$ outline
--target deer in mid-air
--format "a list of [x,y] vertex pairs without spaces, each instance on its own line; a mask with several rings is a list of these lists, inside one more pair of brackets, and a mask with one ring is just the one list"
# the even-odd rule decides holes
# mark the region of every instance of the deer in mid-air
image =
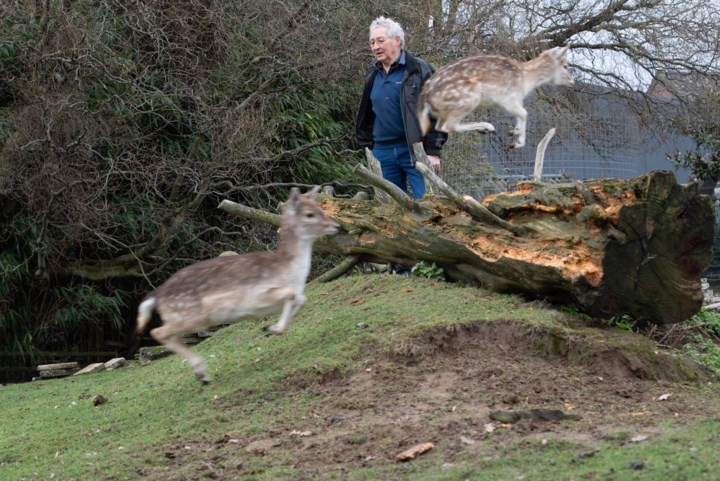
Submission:
[[485,122],[460,123],[464,118],[479,106],[489,107],[496,106],[501,107],[516,118],[516,126],[509,134],[518,137],[509,148],[519,148],[525,146],[526,134],[527,111],[523,106],[524,98],[533,90],[544,84],[570,85],[574,83],[568,68],[566,54],[568,47],[556,47],[543,52],[536,58],[523,63],[504,56],[494,55],[482,55],[463,58],[453,62],[437,70],[424,85],[421,91],[418,104],[418,116],[423,134],[427,133],[430,127],[430,117],[437,119],[435,129],[444,132],[461,132],[477,130],[484,132],[495,132],[494,125]]
[[214,325],[236,322],[248,318],[258,318],[280,313],[277,323],[266,328],[270,334],[282,334],[305,302],[304,289],[311,265],[312,245],[321,236],[338,233],[340,226],[326,215],[315,202],[316,188],[302,196],[297,188],[293,188],[282,210],[278,247],[274,251],[246,253],[241,255],[216,257],[192,264],[178,271],[146,297],[138,307],[137,331],[142,332],[156,309],[164,324],[149,332],[155,340],[187,359],[198,379],[205,385],[210,380],[206,363],[203,358],[188,348],[181,336],[202,331]]

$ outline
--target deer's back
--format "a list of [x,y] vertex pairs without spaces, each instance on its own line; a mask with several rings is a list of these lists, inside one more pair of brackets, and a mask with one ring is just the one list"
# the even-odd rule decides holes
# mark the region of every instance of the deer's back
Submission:
[[420,102],[427,101],[439,109],[443,103],[449,104],[471,102],[478,104],[491,104],[499,97],[515,92],[519,92],[524,89],[523,80],[523,70],[520,63],[507,57],[491,55],[481,55],[460,59],[441,68],[427,81],[422,92]]
[[258,303],[262,303],[262,296],[268,291],[285,287],[295,288],[300,284],[304,284],[306,272],[298,272],[291,260],[283,258],[276,251],[250,253],[236,256],[218,257],[205,260],[188,266],[178,271],[148,296],[157,298],[159,304],[167,307],[198,306],[208,298],[231,298],[235,304],[245,304],[251,307]]

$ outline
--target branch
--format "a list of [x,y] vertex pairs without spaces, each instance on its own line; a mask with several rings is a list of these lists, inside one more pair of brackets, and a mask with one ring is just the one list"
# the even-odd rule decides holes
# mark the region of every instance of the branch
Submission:
[[555,134],[556,130],[555,128],[551,128],[539,143],[537,147],[536,154],[534,173],[533,177],[536,182],[540,182],[542,178],[542,173],[544,162],[545,151],[550,141]]
[[[375,158],[370,149],[366,147],[365,150],[366,157],[371,170],[375,175],[381,178],[382,176],[382,170],[379,161]],[[376,187],[374,189],[375,197],[379,202],[384,203],[389,203],[391,199],[386,192]]]
[[355,266],[361,261],[361,256],[355,255],[346,257],[341,263],[311,281],[310,283],[325,283],[336,279],[343,275]]
[[409,196],[398,187],[390,182],[377,176],[359,163],[354,170],[357,175],[369,183],[385,192],[398,204],[408,210],[420,214],[426,214],[425,209],[417,202]]
[[465,195],[463,198],[466,204],[466,211],[474,217],[502,228],[518,236],[525,235],[532,231],[532,228],[514,225],[502,219],[494,214],[483,205],[469,195]]
[[629,0],[622,0],[611,2],[602,10],[594,15],[578,19],[577,23],[564,26],[560,32],[548,36],[546,31],[544,35],[552,45],[557,46],[565,45],[572,37],[582,32],[589,32],[601,25],[609,23],[613,20],[620,11],[631,10],[626,4],[629,3]]
[[249,207],[228,200],[224,200],[219,204],[218,208],[233,215],[236,215],[245,218],[270,224],[274,226],[279,227],[281,223],[281,215]]
[[530,229],[511,224],[497,216],[473,198],[469,196],[461,196],[439,177],[435,173],[433,169],[427,165],[427,158],[421,143],[415,143],[413,147],[417,159],[416,168],[425,176],[426,180],[432,184],[451,201],[474,217],[507,230],[516,235],[523,235],[528,233]]

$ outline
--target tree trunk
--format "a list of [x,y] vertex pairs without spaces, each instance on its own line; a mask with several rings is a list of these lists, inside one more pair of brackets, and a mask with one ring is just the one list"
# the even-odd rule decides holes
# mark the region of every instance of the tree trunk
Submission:
[[[560,184],[521,183],[518,191],[489,196],[479,203],[468,197],[461,198],[419,162],[418,167],[444,195],[427,196],[421,201],[396,199],[397,193],[389,188],[396,202],[382,203],[372,200],[353,200],[328,197],[321,200],[322,208],[344,228],[341,234],[319,240],[316,244],[318,250],[345,254],[355,259],[378,258],[409,266],[420,260],[433,262],[442,267],[451,279],[472,281],[499,292],[514,292],[576,306],[591,316],[602,317],[629,315],[636,319],[658,324],[680,322],[698,312],[703,300],[700,275],[710,263],[714,226],[714,211],[709,197],[698,194],[697,185],[680,186],[670,171],[653,172],[631,180],[608,179]],[[224,200],[220,208],[248,217],[256,217],[249,209]],[[384,181],[359,166],[355,172],[380,187]],[[267,213],[255,212],[268,222]]]

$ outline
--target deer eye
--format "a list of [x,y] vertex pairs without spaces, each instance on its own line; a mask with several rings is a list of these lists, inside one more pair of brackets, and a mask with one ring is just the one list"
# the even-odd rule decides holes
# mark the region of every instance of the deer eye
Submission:
[[307,213],[306,216],[308,218],[313,218],[315,216],[314,213]]

